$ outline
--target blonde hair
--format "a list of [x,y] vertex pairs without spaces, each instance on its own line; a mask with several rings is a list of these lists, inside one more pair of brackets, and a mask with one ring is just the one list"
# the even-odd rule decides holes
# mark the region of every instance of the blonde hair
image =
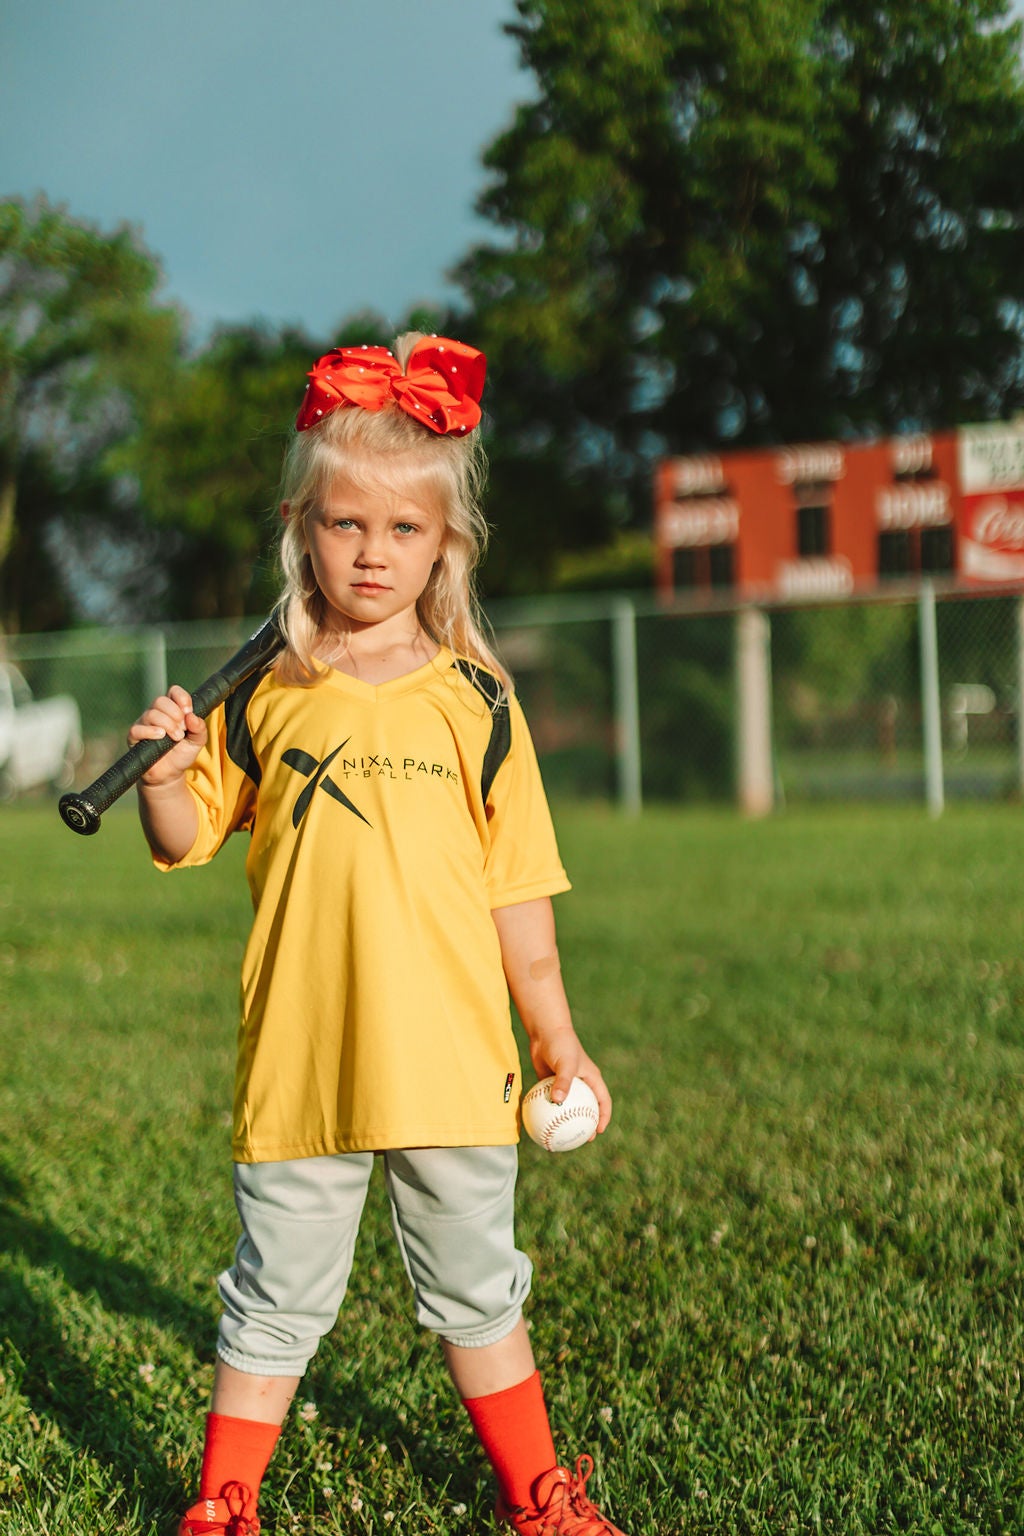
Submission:
[[[464,436],[437,434],[413,420],[391,400],[373,412],[359,407],[338,407],[313,428],[293,434],[285,455],[280,494],[288,509],[278,549],[284,586],[275,613],[286,643],[274,666],[281,681],[310,687],[324,676],[315,659],[325,635],[326,603],[315,581],[306,538],[307,519],[319,509],[333,482],[340,477],[361,488],[397,493],[439,517],[444,528],[441,553],[416,604],[419,623],[433,641],[495,673],[505,691],[511,687],[510,675],[493,651],[475,590],[475,571],[484,552],[489,530],[479,503],[488,469],[479,429]],[[422,333],[408,332],[396,339],[392,349],[402,368]]]

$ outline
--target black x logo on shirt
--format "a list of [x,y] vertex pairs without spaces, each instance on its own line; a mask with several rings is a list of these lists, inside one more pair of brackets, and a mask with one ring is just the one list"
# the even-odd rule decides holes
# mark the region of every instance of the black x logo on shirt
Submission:
[[282,755],[282,761],[305,777],[313,776],[297,798],[292,815],[293,824],[297,829],[310,804],[315,790],[320,787],[369,826],[368,820],[325,772],[338,754],[351,738],[347,738],[321,762],[303,750],[296,748],[286,750]]

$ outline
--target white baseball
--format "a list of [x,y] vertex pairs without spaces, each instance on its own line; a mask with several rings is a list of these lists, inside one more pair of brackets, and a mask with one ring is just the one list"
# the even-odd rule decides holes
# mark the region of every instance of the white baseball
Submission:
[[524,1096],[521,1103],[522,1123],[531,1139],[550,1152],[563,1152],[573,1150],[589,1140],[595,1131],[599,1120],[599,1107],[596,1097],[590,1087],[579,1078],[573,1078],[568,1094],[561,1104],[552,1103],[550,1094],[556,1079],[552,1076],[535,1083]]

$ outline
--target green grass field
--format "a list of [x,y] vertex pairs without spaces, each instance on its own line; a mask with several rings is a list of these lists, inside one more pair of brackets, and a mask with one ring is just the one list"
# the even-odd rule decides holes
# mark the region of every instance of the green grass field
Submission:
[[[746,826],[729,813],[651,813],[632,826],[603,811],[566,808],[556,818],[576,892],[558,902],[563,961],[581,1030],[618,1098],[614,1125],[601,1142],[561,1159],[523,1149],[520,1237],[537,1262],[531,1325],[563,1456],[593,1450],[598,1498],[632,1536],[734,1532],[987,1533],[1024,1531],[1022,1208],[1024,1049],[1024,816],[1008,806],[955,810],[935,824],[915,810],[814,810]],[[3,810],[0,901],[0,1533],[4,1536],[169,1536],[196,1478],[217,1311],[214,1279],[234,1244],[228,1137],[236,984],[249,907],[238,847],[204,871],[163,878],[150,871],[129,807],[110,813],[96,839],[74,838],[47,805]],[[350,1298],[300,1392],[266,1485],[262,1509],[267,1532],[465,1536],[489,1530],[489,1480],[430,1339],[415,1329],[379,1183],[361,1234]]]

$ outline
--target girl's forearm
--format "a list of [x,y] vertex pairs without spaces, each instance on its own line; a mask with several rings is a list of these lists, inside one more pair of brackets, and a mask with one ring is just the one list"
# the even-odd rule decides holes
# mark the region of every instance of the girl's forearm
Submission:
[[572,1029],[571,1014],[561,974],[552,904],[549,898],[542,898],[493,910],[492,915],[498,934],[503,966],[509,990],[527,1034],[532,1038],[562,1029]]
[[141,781],[138,786],[139,814],[144,833],[154,855],[168,863],[177,863],[191,850],[198,832],[198,811],[184,778],[170,783],[150,786]]
[[554,917],[550,898],[539,899],[492,910],[510,993],[529,1039],[530,1056],[538,1077],[553,1075],[552,1100],[561,1103],[577,1075],[594,1090],[599,1106],[598,1132],[605,1131],[612,1114],[611,1098],[599,1068],[583,1048],[574,1028],[562,978],[557,948]]

